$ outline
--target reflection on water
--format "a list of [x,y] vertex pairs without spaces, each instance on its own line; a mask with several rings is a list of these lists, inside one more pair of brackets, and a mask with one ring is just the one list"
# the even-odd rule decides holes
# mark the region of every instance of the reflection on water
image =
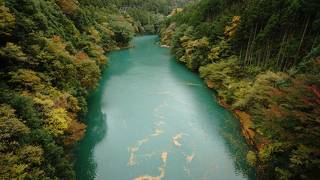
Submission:
[[156,45],[157,36],[145,36],[134,39],[135,48],[128,50],[114,52],[110,54],[111,64],[104,75],[99,90],[89,99],[89,112],[86,118],[88,126],[85,138],[79,143],[76,154],[77,160],[75,165],[78,179],[115,179],[119,180],[134,179],[214,179],[254,179],[253,170],[249,168],[245,158],[248,148],[243,138],[240,134],[239,122],[234,118],[232,114],[218,105],[212,91],[207,88],[199,77],[174,60],[169,51]]
[[[209,121],[202,121],[204,124],[206,130],[213,131],[218,131],[220,136],[224,139],[224,145],[228,148],[226,148],[228,155],[232,158],[235,167],[235,171],[240,174],[246,174],[248,179],[255,179],[255,173],[253,169],[249,166],[245,158],[249,148],[245,142],[240,132],[241,131],[239,122],[232,113],[226,110],[218,104],[218,102],[212,91],[208,89],[204,83],[201,83],[201,87],[197,87],[185,88],[192,92],[189,94],[196,99],[192,102],[197,102],[200,98],[208,104],[204,109],[198,109],[198,111],[208,115],[208,118],[203,119]],[[179,81],[185,79],[183,71],[185,71],[185,67],[181,64],[177,64],[176,60],[172,59],[169,64],[170,73],[174,74],[173,78],[175,78]],[[194,74],[196,81],[187,83],[187,84],[196,85],[197,80],[202,81],[195,72]],[[219,113],[210,113],[211,109],[215,109]],[[216,116],[214,123],[212,121],[212,116]],[[206,91],[199,91],[199,89],[206,89]],[[207,96],[202,96],[198,94],[207,94]],[[192,155],[191,161],[195,157]],[[191,123],[190,128],[194,127]],[[202,106],[193,106],[197,108]],[[179,66],[179,68],[176,67]],[[210,99],[207,98],[210,97]]]
[[77,179],[82,180],[91,179],[95,179],[96,175],[96,167],[97,165],[93,157],[93,150],[96,145],[106,136],[107,128],[107,115],[102,112],[101,105],[101,92],[105,84],[105,80],[102,80],[99,88],[89,97],[88,102],[88,112],[85,118],[85,123],[87,124],[86,135],[79,143],[76,149],[76,156],[75,167],[77,174]]

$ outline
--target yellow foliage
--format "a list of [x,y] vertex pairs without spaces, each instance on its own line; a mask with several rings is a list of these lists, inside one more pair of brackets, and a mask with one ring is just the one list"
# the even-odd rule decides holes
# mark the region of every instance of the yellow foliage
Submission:
[[[6,104],[0,104],[0,142],[10,138],[13,136],[22,135],[26,134],[30,132],[30,129],[17,118],[15,114],[15,109],[14,109],[10,106]],[[1,147],[0,145],[0,149],[3,150],[2,148],[8,148],[6,147]]]
[[249,151],[246,156],[246,158],[248,162],[251,166],[255,166],[257,162],[257,157],[255,152],[251,151]]
[[66,134],[68,135],[64,142],[65,142],[66,145],[69,145],[74,143],[80,140],[84,135],[86,127],[84,124],[79,122],[74,119],[75,120],[72,120],[70,124],[68,129],[66,130]]
[[238,26],[240,23],[240,21],[241,17],[239,16],[234,16],[232,20],[231,24],[226,26],[224,31],[224,35],[228,38],[229,38],[233,37],[236,31]]
[[10,72],[11,78],[10,82],[13,83],[18,83],[18,84],[26,86],[31,87],[33,86],[41,83],[41,78],[38,77],[36,72],[32,71],[33,70],[24,69],[20,69],[16,71],[18,72]]
[[215,62],[221,59],[221,56],[225,55],[228,51],[228,50],[230,47],[227,41],[223,40],[221,40],[221,41],[213,46],[208,54],[208,59],[212,61],[213,62]]
[[208,59],[213,60],[211,61],[218,60],[219,59],[220,51],[221,53],[221,48],[219,47],[215,47],[211,48],[211,49],[208,55]]
[[190,46],[197,48],[202,47],[207,47],[209,45],[209,41],[207,37],[203,37],[203,38],[195,40],[190,42]]
[[40,165],[43,160],[43,149],[40,147],[29,145],[28,145],[21,148],[18,153],[20,157],[20,159],[24,159],[22,160],[26,161],[31,164],[36,164]]
[[187,67],[192,68],[192,61],[194,56],[194,52],[202,48],[205,48],[209,46],[209,41],[207,37],[204,37],[200,39],[193,40],[189,37],[188,36],[184,36],[180,38],[181,45],[184,47],[185,51],[185,53],[179,60],[186,63]]
[[21,95],[27,96],[31,96],[33,99],[34,103],[42,107],[42,108],[45,112],[49,111],[53,108],[61,108],[65,109],[69,112],[78,113],[76,112],[80,111],[80,107],[78,106],[78,102],[77,98],[74,97],[68,93],[64,92],[62,92],[50,86],[48,86],[38,90],[38,92],[33,94],[26,92],[25,92]]
[[107,55],[106,57],[105,52],[103,48],[102,47],[95,44],[92,44],[91,47],[91,56],[94,57],[94,58],[96,61],[98,65],[103,65],[107,63],[108,62]]
[[[45,107],[53,107],[54,103],[52,99],[44,98],[44,97],[42,98],[37,97],[33,98],[34,103],[37,104],[41,105]],[[37,96],[44,96],[40,94],[40,95]]]
[[0,160],[1,158],[0,165],[1,169],[0,170],[0,179],[30,179],[31,177],[37,179],[42,179],[44,178],[39,178],[44,176],[44,171],[37,168],[34,166],[41,166],[43,162],[44,158],[43,157],[43,150],[41,147],[37,146],[30,145],[26,145],[19,148],[14,149],[14,151],[6,152],[1,152],[0,155]]
[[0,48],[0,56],[6,57],[5,59],[8,61],[10,61],[10,59],[14,59],[15,61],[26,62],[27,62],[28,59],[26,54],[22,51],[21,47],[13,43],[9,42],[8,42],[5,47]]
[[27,175],[26,168],[27,170],[28,166],[27,164],[15,164],[14,167],[13,165],[11,169],[10,167],[10,174],[12,174],[19,175],[15,178],[20,179],[25,179]]
[[113,37],[115,34],[111,27],[110,26],[107,22],[105,22],[100,25],[98,25],[98,26],[103,33],[105,33],[111,37]]
[[61,108],[55,108],[57,109],[52,109],[50,112],[46,113],[47,118],[46,118],[44,127],[53,135],[55,136],[62,135],[64,132],[69,126],[72,120],[71,119],[68,115],[65,109]]
[[44,126],[52,135],[57,136],[63,134],[69,127],[72,121],[76,121],[76,113],[80,111],[80,107],[78,105],[78,100],[74,97],[66,92],[62,92],[52,87],[48,86],[43,89],[39,92],[33,94],[29,93],[24,93],[24,96],[30,96],[33,98],[33,102],[41,108],[42,114],[45,121]]
[[78,2],[77,0],[58,0],[57,3],[64,13],[69,14],[73,14],[79,9]]
[[78,102],[77,98],[76,98],[73,96],[68,94],[66,97],[68,102],[67,104],[67,108],[69,112],[70,111],[74,113],[77,113],[81,110],[78,104]]
[[74,57],[67,51],[66,50],[66,45],[63,41],[61,37],[57,36],[54,36],[50,39],[45,39],[47,43],[47,50],[53,54],[54,54],[59,57],[66,59],[74,60]]
[[183,11],[183,9],[181,8],[175,8],[177,9],[173,9],[172,12],[167,16],[170,17],[174,16]]
[[161,44],[164,45],[170,46],[171,45],[171,41],[172,35],[173,35],[176,28],[176,23],[174,23],[176,22],[172,23],[165,29],[161,30]]
[[101,37],[99,31],[97,31],[94,27],[90,27],[88,30],[89,36],[95,43],[100,43],[101,41]]
[[184,36],[180,38],[180,41],[182,45],[186,50],[186,52],[189,52],[190,50],[194,50],[198,48],[205,47],[209,46],[209,41],[207,37],[204,37],[200,39],[193,40],[189,37],[188,36]]
[[2,5],[1,7],[0,5],[0,35],[10,35],[14,28],[15,24],[15,18],[13,14],[11,14],[9,8],[6,7]]

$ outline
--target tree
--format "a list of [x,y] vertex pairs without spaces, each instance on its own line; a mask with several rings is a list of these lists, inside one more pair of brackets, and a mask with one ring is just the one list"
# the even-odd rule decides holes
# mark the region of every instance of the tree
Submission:
[[0,37],[3,36],[11,36],[11,34],[13,31],[15,27],[15,17],[12,13],[11,15],[10,9],[6,7],[1,3],[0,4]]

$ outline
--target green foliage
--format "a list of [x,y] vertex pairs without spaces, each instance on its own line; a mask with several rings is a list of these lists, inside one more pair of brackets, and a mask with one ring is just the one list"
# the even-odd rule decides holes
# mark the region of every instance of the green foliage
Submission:
[[110,19],[110,26],[111,26],[113,30],[115,35],[114,36],[115,40],[121,44],[122,45],[127,45],[132,38],[134,34],[133,35],[134,30],[131,24],[130,23],[123,20],[123,17],[113,16],[111,16]]
[[15,43],[8,42],[6,45],[6,46],[0,48],[0,56],[1,64],[5,65],[2,68],[6,67],[6,65],[14,65],[17,63],[28,63],[28,59],[26,54],[23,52],[19,46],[14,44]]
[[10,36],[14,28],[15,24],[15,16],[11,13],[10,12],[9,8],[6,7],[0,3],[0,36]]
[[[172,9],[179,7],[183,7],[190,1],[186,0],[177,0],[173,1],[169,0],[114,0],[104,1],[102,0],[99,4],[102,6],[110,5],[114,5],[119,8],[122,14],[131,16],[135,22],[136,32],[143,34],[154,34],[160,32],[160,25],[166,15],[170,13]],[[79,1],[88,4],[92,3],[85,0]]]
[[101,72],[107,62],[106,51],[128,46],[135,32],[135,21],[129,16],[120,14],[117,8],[110,6],[102,6],[96,1],[87,2],[74,0],[70,1],[60,0],[5,0],[0,2],[0,140],[0,179],[75,179],[75,174],[73,168],[70,147],[81,138],[85,127],[79,120],[86,111],[86,96],[97,87]]
[[[314,29],[319,28],[318,20],[319,18],[319,11],[315,10],[319,8],[319,4],[312,0],[304,1],[274,0],[276,1],[260,0],[253,0],[246,4],[245,8],[241,14],[241,22],[239,26],[238,31],[234,40],[234,46],[243,50],[245,55],[241,58],[245,64],[253,64],[266,66],[266,64],[277,70],[289,69],[290,67],[295,66],[302,61],[304,56],[311,50],[315,39],[318,35],[318,31]],[[264,9],[263,13],[261,13],[261,9]],[[279,11],[275,11],[275,9],[279,9]]]
[[[200,76],[206,80],[211,82],[217,90],[219,96],[223,98],[227,103],[231,103],[235,101],[236,100],[235,91],[233,90],[244,89],[242,88],[247,88],[247,84],[243,85],[241,84],[242,82],[237,83],[237,79],[236,77],[241,74],[241,69],[238,63],[237,62],[237,58],[233,56],[227,59],[215,63],[200,67]],[[239,94],[241,94],[241,91],[239,91]]]
[[2,160],[0,163],[1,170],[0,171],[0,175],[1,179],[9,179],[18,178],[22,179],[29,178],[42,177],[43,171],[39,169],[34,167],[41,165],[43,160],[43,151],[41,147],[29,145],[25,145],[24,141],[21,141],[22,137],[28,136],[31,130],[15,115],[15,110],[10,106],[6,104],[1,104],[0,107],[0,156]]
[[250,150],[247,154],[246,158],[249,163],[251,166],[255,166],[257,162],[257,158],[255,152],[251,151]]
[[276,173],[276,176],[280,179],[288,177],[292,178],[299,177],[312,177],[317,173],[318,163],[320,157],[316,154],[319,150],[318,142],[319,128],[318,119],[320,111],[316,110],[319,105],[319,89],[317,84],[319,84],[319,76],[301,74],[291,77],[286,73],[280,72],[276,73],[269,71],[257,75],[254,80],[246,79],[247,75],[245,73],[237,63],[236,59],[232,60],[224,60],[200,68],[200,74],[206,81],[210,81],[212,86],[216,89],[219,97],[232,106],[232,108],[249,112],[254,123],[255,130],[259,135],[255,141],[258,144],[267,140],[267,144],[259,148],[259,163],[263,165],[263,169]]
[[8,141],[12,140],[12,141],[16,140],[20,137],[18,136],[23,136],[30,132],[29,128],[22,123],[15,115],[15,110],[10,107],[9,105],[3,104],[0,107],[0,116],[0,128],[1,132],[0,136],[1,144],[1,148],[0,148],[2,151],[7,149],[13,148],[10,145],[14,147],[15,142],[8,144],[10,146],[6,146],[5,142]]
[[180,42],[185,51],[183,56],[179,59],[180,61],[186,63],[187,67],[193,70],[198,70],[201,64],[202,65],[206,64],[205,60],[208,58],[204,55],[206,55],[208,50],[209,50],[208,47],[209,45],[208,38],[204,37],[200,39],[193,40],[186,36],[184,36],[180,38]]
[[[202,0],[189,6],[182,11],[167,18],[161,31],[161,42],[171,46],[173,52],[179,61],[185,63],[187,67],[195,70],[199,69],[200,74],[210,88],[214,88],[222,104],[238,112],[244,111],[252,125],[250,131],[254,131],[254,136],[251,140],[258,152],[248,152],[247,158],[250,164],[257,167],[258,177],[272,179],[315,179],[319,178],[320,146],[319,118],[320,94],[320,78],[319,74],[320,66],[319,29],[320,15],[318,9],[320,5],[318,1],[313,0],[301,1],[277,0],[272,1],[266,0],[252,0],[248,1],[232,0]],[[207,43],[199,43],[205,39]]]
[[15,86],[21,88],[29,88],[34,86],[42,82],[41,81],[41,80],[34,71],[25,69],[20,69],[15,72],[10,72],[9,75],[11,76],[11,80],[8,82],[11,83]]

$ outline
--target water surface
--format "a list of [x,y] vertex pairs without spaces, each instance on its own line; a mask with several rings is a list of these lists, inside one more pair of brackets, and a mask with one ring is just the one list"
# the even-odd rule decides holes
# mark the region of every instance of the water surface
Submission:
[[240,133],[239,123],[230,112],[219,106],[212,92],[205,86],[200,78],[175,61],[171,54],[169,49],[162,48],[157,45],[158,36],[142,36],[134,39],[132,43],[135,47],[131,49],[113,52],[109,54],[110,60],[110,66],[105,70],[99,89],[89,98],[89,112],[86,118],[86,122],[88,126],[86,136],[79,144],[77,148],[75,165],[78,179],[84,180],[95,179],[107,180],[154,179],[182,180],[189,179],[199,180],[204,179],[231,179],[248,179],[251,172],[244,158],[248,148]]

